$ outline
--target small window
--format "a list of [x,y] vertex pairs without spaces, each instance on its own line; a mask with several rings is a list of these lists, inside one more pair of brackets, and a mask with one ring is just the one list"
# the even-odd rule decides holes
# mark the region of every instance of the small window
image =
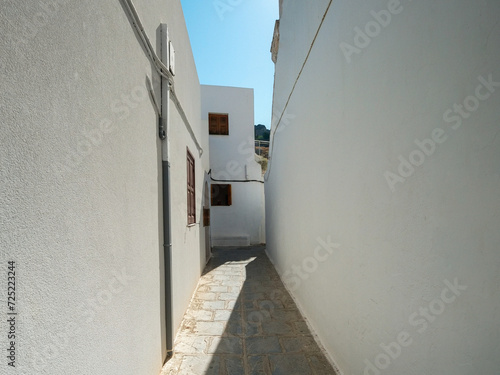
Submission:
[[228,114],[216,114],[210,113],[209,116],[209,134],[216,135],[229,135],[228,124],[229,123],[228,118]]
[[211,202],[212,206],[232,206],[232,199],[231,184],[211,184]]
[[208,208],[204,208],[203,211],[203,226],[206,227],[210,226],[210,209]]
[[195,162],[194,158],[188,148],[187,153],[187,207],[188,225],[196,223],[196,210],[195,187]]

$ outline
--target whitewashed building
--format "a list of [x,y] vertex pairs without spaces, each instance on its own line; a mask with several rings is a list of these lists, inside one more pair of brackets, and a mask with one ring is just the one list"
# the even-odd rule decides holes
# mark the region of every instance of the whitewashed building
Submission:
[[500,367],[500,287],[500,133],[500,2],[492,0],[472,2],[380,0],[365,2],[317,0],[312,2],[283,0],[273,46],[276,67],[270,167],[266,175],[267,251],[334,362],[344,375],[497,374]]
[[155,375],[159,373],[206,261],[207,228],[203,226],[204,189],[208,186],[209,150],[207,124],[200,119],[200,87],[179,0],[76,2],[55,0],[42,2],[1,2],[0,75],[2,93],[0,97],[0,274],[2,281],[0,332],[11,330],[6,315],[8,261],[16,262],[16,321],[12,367],[5,364],[6,335],[2,335],[2,374],[31,375],[96,374],[119,375]]
[[207,122],[209,130],[210,148],[211,209],[210,216],[211,237],[213,246],[244,246],[265,243],[265,233],[264,184],[261,165],[256,160],[254,141],[254,94],[253,89],[243,88],[201,85],[202,119]]

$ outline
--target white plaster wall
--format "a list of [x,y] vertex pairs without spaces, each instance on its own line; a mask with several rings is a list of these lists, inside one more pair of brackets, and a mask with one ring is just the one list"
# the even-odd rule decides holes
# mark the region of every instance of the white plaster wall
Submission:
[[[119,2],[101,2],[55,0],[43,2],[4,2],[1,8],[0,69],[2,93],[0,100],[0,164],[1,193],[0,198],[0,258],[2,279],[6,280],[6,260],[16,260],[18,267],[17,281],[18,307],[17,369],[13,372],[2,360],[1,374],[158,374],[162,366],[160,316],[160,232],[161,225],[159,161],[161,157],[155,110],[146,90],[146,77],[157,78]],[[169,21],[180,44],[185,44],[186,37],[178,0],[165,2],[136,0],[137,10],[153,43],[157,41],[159,24]],[[192,292],[200,271],[199,245],[192,236],[188,236],[183,221],[183,233],[175,235],[174,241],[185,235],[186,243],[178,252],[193,262],[183,265],[182,282],[178,282],[176,300],[185,300]],[[179,96],[196,126],[199,113],[196,86],[195,70],[187,47],[178,47],[179,79],[189,70],[189,88],[178,87]],[[6,321],[1,318],[0,329],[6,333]],[[2,305],[5,300],[6,284],[2,289]],[[203,161],[197,164],[201,175]]]
[[246,246],[256,244],[260,244],[265,242],[264,202],[264,190],[262,184],[254,182],[250,183],[231,183],[232,187],[232,205],[227,207],[211,206],[211,213],[212,217],[211,226],[212,240],[214,246]]
[[[231,181],[254,180],[263,182],[261,166],[255,161],[254,138],[254,89],[201,85],[202,103],[202,118],[208,128],[208,113],[227,113],[229,117],[229,135],[209,135],[211,177],[216,180]],[[232,186],[232,207],[211,207],[211,232],[213,245],[242,245],[259,244],[265,242],[264,200],[264,191],[263,184],[258,182],[229,182]],[[216,184],[224,182],[211,181]]]
[[[281,124],[274,140],[271,167],[266,185],[266,211],[268,252],[331,356],[345,374],[493,374],[498,372],[500,335],[499,268],[500,158],[498,133],[500,96],[500,87],[479,89],[479,94],[489,98],[479,101],[479,108],[462,119],[462,126],[454,130],[458,117],[449,123],[442,118],[453,106],[476,94],[480,76],[500,83],[500,29],[498,23],[500,8],[498,2],[402,1],[388,24],[348,63],[339,45],[343,42],[354,44],[355,27],[363,28],[374,18],[369,12],[385,9],[398,2],[376,1],[364,4],[338,0],[333,3],[285,112],[287,122]],[[328,2],[306,3],[292,0],[283,2],[273,111],[281,114]],[[441,133],[438,129],[443,129],[442,141],[415,171],[391,190],[384,175],[388,171],[397,173],[400,155],[407,159],[419,147],[414,143]],[[386,353],[382,347],[399,340],[410,344],[398,351],[396,345],[387,365],[383,360]],[[453,281],[468,287],[453,299],[445,280]],[[377,358],[386,368],[368,370],[366,361],[374,363]],[[431,314],[424,326],[426,310]]]
[[[170,10],[167,14],[166,22],[169,29],[169,36],[173,43],[175,50],[176,67],[174,80],[176,93],[197,139],[204,151],[201,156],[192,137],[189,133],[173,101],[170,101],[169,126],[169,139],[171,174],[172,255],[172,280],[173,326],[175,331],[179,329],[184,313],[188,306],[205,263],[203,216],[203,188],[209,168],[209,149],[207,125],[200,118],[201,101],[200,96],[200,85],[180,2],[172,0],[168,4]],[[187,147],[195,158],[196,178],[195,176],[197,209],[195,225],[187,226],[187,174],[186,157]]]

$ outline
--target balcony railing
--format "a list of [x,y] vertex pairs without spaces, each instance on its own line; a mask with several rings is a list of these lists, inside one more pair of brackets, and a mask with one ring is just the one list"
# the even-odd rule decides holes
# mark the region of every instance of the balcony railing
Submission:
[[269,143],[271,142],[267,141],[255,140],[255,153],[260,156],[267,159],[268,158],[269,150]]

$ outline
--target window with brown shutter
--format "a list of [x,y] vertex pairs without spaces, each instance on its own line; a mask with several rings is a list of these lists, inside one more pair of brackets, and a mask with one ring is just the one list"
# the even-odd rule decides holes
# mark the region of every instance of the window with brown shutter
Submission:
[[228,114],[218,114],[210,113],[209,116],[209,134],[214,135],[229,135],[229,127]]
[[211,184],[211,202],[212,206],[232,206],[232,190],[230,184]]
[[188,148],[187,153],[187,208],[188,224],[196,224],[196,211],[195,188],[195,162],[194,158]]

